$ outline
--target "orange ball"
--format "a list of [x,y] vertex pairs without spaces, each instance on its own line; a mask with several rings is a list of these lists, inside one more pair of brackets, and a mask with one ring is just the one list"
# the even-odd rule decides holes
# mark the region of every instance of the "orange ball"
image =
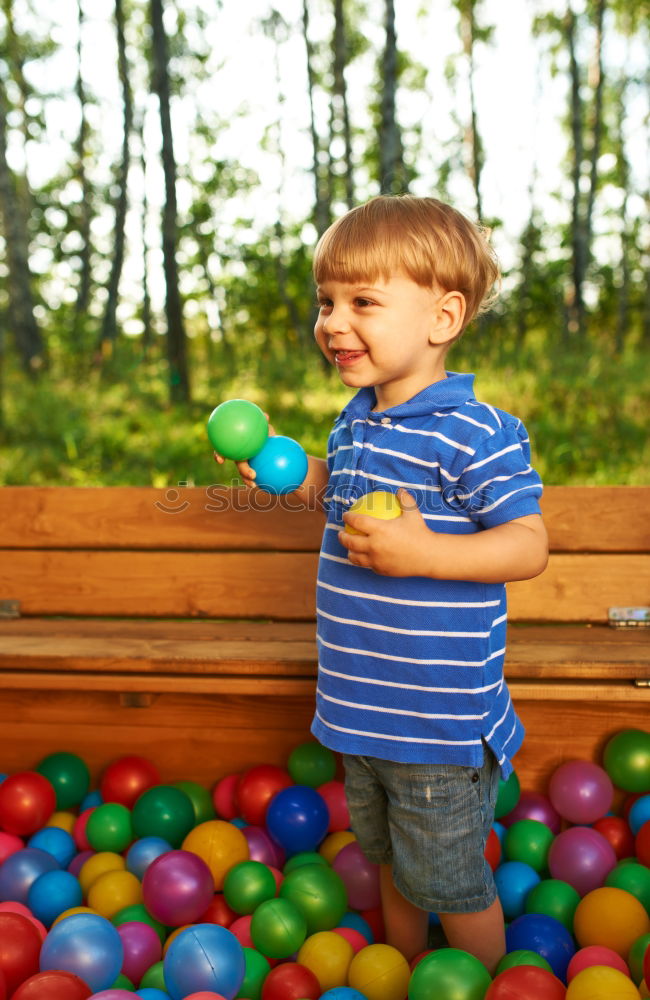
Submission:
[[188,833],[183,842],[182,849],[192,852],[204,860],[212,873],[216,891],[222,890],[226,874],[235,864],[250,859],[248,841],[240,829],[229,822],[221,820],[210,820],[196,826]]
[[625,890],[613,887],[600,887],[586,894],[576,908],[573,927],[574,935],[582,948],[591,945],[602,945],[610,948],[626,959],[630,948],[637,938],[650,931],[650,919],[642,903],[634,896]]

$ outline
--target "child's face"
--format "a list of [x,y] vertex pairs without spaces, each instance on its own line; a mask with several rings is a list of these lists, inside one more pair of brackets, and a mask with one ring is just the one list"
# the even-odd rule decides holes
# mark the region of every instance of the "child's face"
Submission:
[[445,347],[437,333],[440,321],[438,308],[442,294],[439,290],[422,287],[404,274],[396,272],[387,280],[380,278],[369,282],[347,283],[335,280],[324,282],[318,289],[319,313],[314,332],[317,343],[327,359],[335,365],[344,384],[356,388],[374,386],[379,411],[406,401],[433,382],[445,377],[444,360]]

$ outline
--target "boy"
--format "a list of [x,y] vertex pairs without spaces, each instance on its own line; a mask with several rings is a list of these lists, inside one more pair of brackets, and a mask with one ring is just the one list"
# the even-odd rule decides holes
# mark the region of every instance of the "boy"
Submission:
[[[319,306],[314,338],[346,386],[358,390],[337,420],[330,436],[327,461],[312,457],[303,489],[324,493],[327,513],[317,584],[319,668],[316,711],[312,731],[320,742],[343,755],[352,827],[368,859],[379,864],[386,940],[410,959],[427,948],[428,911],[438,913],[449,945],[473,953],[493,972],[505,949],[503,914],[483,851],[493,818],[499,776],[507,777],[524,734],[502,677],[506,621],[505,582],[534,577],[547,565],[547,540],[538,505],[542,482],[529,465],[529,441],[521,421],[473,398],[473,377],[445,371],[446,352],[488,300],[498,277],[498,264],[480,229],[455,210],[431,198],[379,197],[349,212],[321,237],[313,259]],[[403,513],[391,521],[346,512],[356,497],[377,490],[397,493]],[[255,476],[247,463],[239,463],[240,472],[250,486]]]

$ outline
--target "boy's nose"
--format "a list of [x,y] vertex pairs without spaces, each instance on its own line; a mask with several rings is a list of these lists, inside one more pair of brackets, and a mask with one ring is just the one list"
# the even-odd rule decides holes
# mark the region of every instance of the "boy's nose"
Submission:
[[350,326],[346,310],[342,307],[333,307],[329,314],[323,318],[323,331],[331,335],[349,330]]

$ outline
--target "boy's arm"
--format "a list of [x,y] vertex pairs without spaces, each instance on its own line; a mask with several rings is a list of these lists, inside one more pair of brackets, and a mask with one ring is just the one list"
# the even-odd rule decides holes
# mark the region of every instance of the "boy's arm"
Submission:
[[405,490],[399,492],[402,516],[388,522],[364,515],[345,514],[343,519],[364,534],[354,535],[342,531],[339,536],[351,562],[388,576],[422,576],[436,579],[461,580],[489,583],[501,583],[532,578],[544,570],[548,557],[548,542],[543,520],[539,514],[528,515],[469,535],[456,535],[434,532],[428,528],[413,499]]

